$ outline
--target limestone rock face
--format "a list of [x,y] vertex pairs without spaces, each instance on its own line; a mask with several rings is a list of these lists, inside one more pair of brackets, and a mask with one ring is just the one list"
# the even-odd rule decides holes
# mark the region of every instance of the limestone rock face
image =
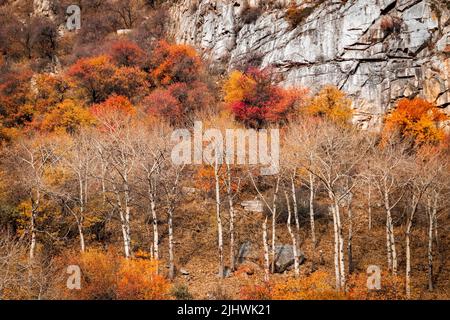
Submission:
[[[291,27],[285,18],[288,1],[272,1],[272,5],[266,5],[267,1],[223,0],[181,0],[170,8],[173,23],[171,31],[176,41],[193,45],[200,49],[213,67],[228,70],[252,57],[258,57],[261,67],[271,66],[282,75],[281,83],[285,86],[305,86],[314,91],[326,84],[333,84],[347,92],[354,99],[356,112],[355,121],[366,127],[376,127],[380,125],[381,118],[395,103],[399,98],[421,96],[448,110],[450,103],[449,79],[450,35],[450,0],[325,0],[313,9],[311,14],[295,28]],[[243,13],[248,5],[260,6],[262,13],[254,22],[244,24]],[[304,5],[301,0],[296,2],[301,9]]]

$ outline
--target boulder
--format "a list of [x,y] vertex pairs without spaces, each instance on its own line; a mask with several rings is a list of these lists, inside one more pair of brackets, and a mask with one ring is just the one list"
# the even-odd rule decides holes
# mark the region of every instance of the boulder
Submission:
[[[278,273],[282,273],[286,271],[286,270],[290,270],[291,268],[294,264],[294,260],[293,245],[284,244],[282,245],[276,245],[275,248],[275,272]],[[299,264],[303,263],[305,259],[304,257],[304,253],[300,251],[299,254]]]
[[[294,261],[293,246],[289,244],[283,244],[275,246],[275,273],[282,273],[290,269],[294,265]],[[258,252],[258,248],[250,242],[244,242],[241,246],[238,254],[237,261],[239,265],[244,265],[248,263],[256,263],[260,262],[262,256],[262,252]],[[299,253],[299,264],[302,264],[305,260],[304,254],[301,250]]]

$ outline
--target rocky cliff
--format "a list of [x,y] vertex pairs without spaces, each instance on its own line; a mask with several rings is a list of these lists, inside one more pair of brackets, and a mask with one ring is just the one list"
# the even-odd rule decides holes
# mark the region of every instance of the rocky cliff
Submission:
[[[245,60],[258,58],[261,67],[271,66],[282,75],[282,84],[286,86],[305,86],[315,90],[326,84],[333,84],[344,90],[353,97],[357,114],[355,120],[366,126],[376,127],[380,124],[381,116],[389,110],[399,98],[420,95],[434,102],[441,107],[450,110],[450,0],[326,0],[304,3],[297,1],[299,8],[311,7],[309,15],[294,28],[285,17],[289,0],[282,1],[180,0],[171,7],[172,24],[171,31],[176,41],[191,44],[201,49],[205,57],[210,60],[212,67],[229,69]],[[260,7],[260,14],[250,22],[244,16],[249,7]]]

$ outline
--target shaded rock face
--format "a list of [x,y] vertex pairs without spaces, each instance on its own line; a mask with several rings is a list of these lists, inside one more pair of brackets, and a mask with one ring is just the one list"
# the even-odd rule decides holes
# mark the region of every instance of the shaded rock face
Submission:
[[[174,24],[171,31],[176,41],[193,45],[201,49],[213,67],[224,66],[228,71],[251,55],[259,58],[261,67],[271,66],[282,75],[283,86],[305,86],[314,91],[327,84],[333,84],[347,92],[354,99],[356,112],[355,121],[365,127],[379,127],[382,117],[400,98],[421,96],[444,108],[450,105],[449,77],[450,37],[449,0],[326,0],[316,7],[305,20],[292,30],[285,18],[286,6],[289,1],[279,1],[270,7],[264,6],[262,13],[253,23],[243,24],[244,1],[216,0],[182,0],[170,9]],[[258,5],[258,0],[252,0],[249,5]]]

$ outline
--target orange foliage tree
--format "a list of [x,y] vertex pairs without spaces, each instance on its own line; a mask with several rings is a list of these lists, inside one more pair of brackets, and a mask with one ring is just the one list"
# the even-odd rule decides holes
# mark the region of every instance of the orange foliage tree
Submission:
[[59,103],[63,101],[69,88],[67,81],[62,77],[50,74],[39,74],[35,76],[35,86],[36,90],[34,98],[34,108],[36,112],[44,113],[50,110],[54,106]]
[[346,97],[346,94],[334,86],[325,86],[322,90],[315,95],[307,106],[305,110],[307,114],[316,117],[320,117],[328,120],[340,125],[345,125],[350,122],[353,114],[352,107],[352,101]]
[[134,66],[141,67],[144,63],[146,58],[146,54],[144,50],[135,43],[131,41],[127,40],[119,40],[112,43],[109,53],[111,56],[114,63],[119,66],[131,67]]
[[131,299],[142,300],[150,300],[167,299],[169,296],[169,284],[164,278],[156,273],[157,262],[144,258],[127,259],[122,257],[113,250],[105,251],[95,249],[91,249],[80,255],[68,258],[69,262],[80,267],[82,275],[81,284],[81,290],[64,290],[68,298],[86,300],[109,300],[114,299],[127,300]]
[[69,133],[73,133],[77,131],[80,127],[94,124],[94,119],[92,115],[88,110],[74,100],[68,99],[60,103],[55,106],[50,112],[45,114],[40,125],[40,129],[48,131],[56,131],[61,129]]
[[203,68],[201,60],[195,49],[192,46],[175,44],[172,45],[162,40],[158,44],[154,51],[152,52],[151,65],[151,75],[155,84],[164,86],[179,82],[183,82],[188,83],[199,79]]
[[19,72],[11,72],[2,77],[3,78],[0,83],[0,116],[3,126],[10,127],[23,124],[31,120],[33,111],[30,105],[31,88],[30,83],[32,76],[31,71],[25,71]]
[[108,99],[101,103],[93,105],[90,109],[91,113],[100,124],[102,129],[113,130],[121,126],[126,123],[136,114],[136,110],[130,101],[126,97],[115,95],[111,95]]
[[444,140],[445,134],[444,130],[439,126],[442,122],[450,118],[442,112],[433,104],[421,98],[415,98],[411,100],[406,98],[400,100],[393,112],[386,117],[383,133],[383,139],[385,142],[389,139],[395,137],[404,140],[410,140],[416,145],[421,145],[426,143],[437,144]]
[[249,68],[245,73],[238,71],[233,71],[224,85],[224,97],[225,101],[237,120],[252,128],[260,128],[270,123],[277,123],[282,124],[288,122],[295,113],[296,108],[304,102],[308,92],[305,90],[284,89],[273,84],[271,74],[269,69],[262,70],[254,68]]
[[147,89],[148,84],[146,80],[146,74],[137,67],[118,67],[114,65],[109,56],[103,55],[95,57],[79,59],[75,64],[70,67],[67,74],[74,82],[77,86],[81,88],[88,97],[89,101],[95,103],[101,102],[113,93],[120,94],[132,98],[137,95],[143,94]]

